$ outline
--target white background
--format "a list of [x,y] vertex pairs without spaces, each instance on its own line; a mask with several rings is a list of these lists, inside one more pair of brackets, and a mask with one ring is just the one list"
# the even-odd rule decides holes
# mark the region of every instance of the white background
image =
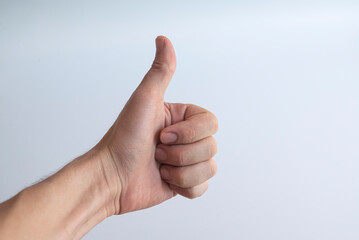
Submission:
[[211,181],[210,188],[202,198],[191,200],[178,197],[153,208],[107,219],[87,235],[84,239],[273,239],[277,240],[300,239],[336,239],[359,240],[359,1],[178,1],[174,3],[167,1],[82,1],[0,1],[0,201],[5,200],[24,188],[56,171],[68,162],[90,149],[110,127],[128,98],[152,63],[155,49],[154,40],[157,35],[166,35],[171,39],[177,52],[178,68],[166,96],[167,101],[198,104],[214,112],[220,121],[220,129],[216,137],[220,148],[217,155],[218,173]]

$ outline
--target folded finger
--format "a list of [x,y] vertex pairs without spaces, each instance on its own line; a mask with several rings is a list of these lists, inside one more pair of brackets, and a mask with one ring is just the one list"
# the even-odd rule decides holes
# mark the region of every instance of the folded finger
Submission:
[[[180,121],[167,127],[162,130],[160,135],[160,139],[163,144],[185,144],[192,143],[212,135],[215,134],[218,128],[218,121],[214,114],[205,109],[195,105],[190,104],[184,111],[183,121]],[[172,105],[181,107],[181,105]],[[177,110],[173,110],[174,113]]]
[[175,166],[184,166],[193,164],[205,161],[211,158],[216,154],[217,150],[217,145],[214,137],[211,136],[191,144],[177,145],[169,145],[159,144],[156,149],[155,159],[161,163],[167,164]]
[[160,170],[161,176],[163,180],[169,183],[182,188],[188,188],[193,187],[202,183],[206,181],[215,175],[217,168],[215,161],[212,159],[206,161],[191,165],[182,167],[178,167],[162,164]]
[[206,181],[205,182],[193,187],[189,188],[181,188],[174,185],[170,185],[173,191],[187,198],[192,199],[199,197],[205,193],[208,188],[210,182]]

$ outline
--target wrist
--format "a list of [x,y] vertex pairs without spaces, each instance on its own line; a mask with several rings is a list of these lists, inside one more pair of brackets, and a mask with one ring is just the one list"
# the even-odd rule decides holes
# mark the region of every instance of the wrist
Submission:
[[120,206],[119,198],[121,191],[121,184],[117,180],[113,169],[112,164],[106,151],[95,149],[91,149],[90,151],[72,161],[52,177],[48,179],[54,187],[59,187],[61,183],[68,181],[67,185],[61,188],[67,188],[68,198],[65,202],[70,204],[66,208],[69,212],[67,219],[62,226],[72,236],[76,239],[81,237],[106,218],[111,216],[119,212]]
[[89,159],[94,162],[94,167],[96,170],[96,177],[97,181],[100,186],[103,198],[102,200],[104,203],[104,209],[106,213],[106,217],[119,214],[120,210],[120,199],[122,188],[122,182],[119,175],[111,153],[107,147],[105,147],[99,150],[95,148],[90,150],[86,155],[88,155]]
[[45,185],[48,180],[52,188],[59,188],[58,191],[63,192],[66,190],[67,196],[62,196],[69,198],[62,202],[70,204],[64,208],[68,210],[67,220],[63,222],[62,228],[67,230],[67,232],[76,239],[81,237],[106,218],[116,214],[120,208],[120,203],[119,198],[121,191],[121,186],[120,182],[116,181],[116,175],[113,174],[113,170],[106,151],[94,149],[75,159],[54,175],[43,182]]

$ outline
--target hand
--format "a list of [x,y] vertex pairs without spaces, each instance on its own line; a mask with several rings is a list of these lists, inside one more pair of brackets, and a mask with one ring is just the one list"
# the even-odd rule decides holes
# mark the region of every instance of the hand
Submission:
[[208,186],[208,179],[216,173],[216,164],[212,158],[216,152],[216,142],[212,136],[217,130],[217,119],[212,113],[195,105],[165,103],[163,99],[165,91],[174,73],[176,62],[174,50],[170,41],[164,37],[158,37],[156,41],[157,51],[153,65],[129,100],[113,125],[97,145],[87,153],[73,160],[56,173],[43,181],[25,189],[10,199],[0,204],[0,235],[7,239],[79,239],[108,216],[143,209],[160,203],[172,197],[177,193],[189,198],[197,197],[204,193]]
[[175,71],[176,63],[175,53],[172,44],[167,38],[161,36],[156,39],[156,56],[151,68],[130,98],[114,124],[94,149],[99,150],[105,154],[102,160],[106,180],[115,199],[113,209],[108,210],[108,215],[124,213],[150,207],[169,199],[177,193],[189,198],[194,198],[200,196],[207,190],[209,180],[216,172],[216,164],[213,158],[217,150],[216,142],[212,136],[217,130],[218,124],[216,117],[208,111],[200,107],[190,104],[164,103],[164,93]]

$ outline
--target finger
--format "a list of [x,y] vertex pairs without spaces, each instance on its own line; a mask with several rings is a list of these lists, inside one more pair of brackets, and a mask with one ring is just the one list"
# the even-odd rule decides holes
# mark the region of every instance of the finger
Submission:
[[[161,131],[160,138],[161,142],[165,144],[183,144],[192,143],[212,135],[218,130],[218,121],[215,115],[207,110],[202,108],[195,105],[188,105],[188,106],[183,113],[183,120],[176,123],[167,127]],[[171,113],[175,113],[174,119],[180,117],[175,114],[180,115],[176,109],[171,109]],[[170,105],[178,108],[182,105]]]
[[188,188],[193,187],[200,184],[204,182],[215,175],[217,168],[215,161],[212,159],[206,161],[188,166],[181,167],[177,167],[168,165],[162,165],[160,169],[161,177],[167,182],[176,186],[183,188]]
[[169,145],[159,144],[156,149],[155,159],[161,163],[170,165],[175,166],[184,166],[193,164],[205,161],[211,158],[216,154],[217,150],[217,145],[214,137],[211,136],[191,144],[181,145]]
[[187,198],[192,199],[199,197],[205,193],[208,188],[210,182],[206,181],[205,182],[193,187],[189,188],[181,188],[174,185],[170,184],[171,189],[175,192]]
[[142,81],[140,85],[140,89],[144,90],[146,92],[158,94],[159,96],[163,96],[175,71],[176,65],[176,58],[174,49],[172,44],[169,39],[163,36],[158,36],[156,39],[156,55],[152,65],[150,69]]

